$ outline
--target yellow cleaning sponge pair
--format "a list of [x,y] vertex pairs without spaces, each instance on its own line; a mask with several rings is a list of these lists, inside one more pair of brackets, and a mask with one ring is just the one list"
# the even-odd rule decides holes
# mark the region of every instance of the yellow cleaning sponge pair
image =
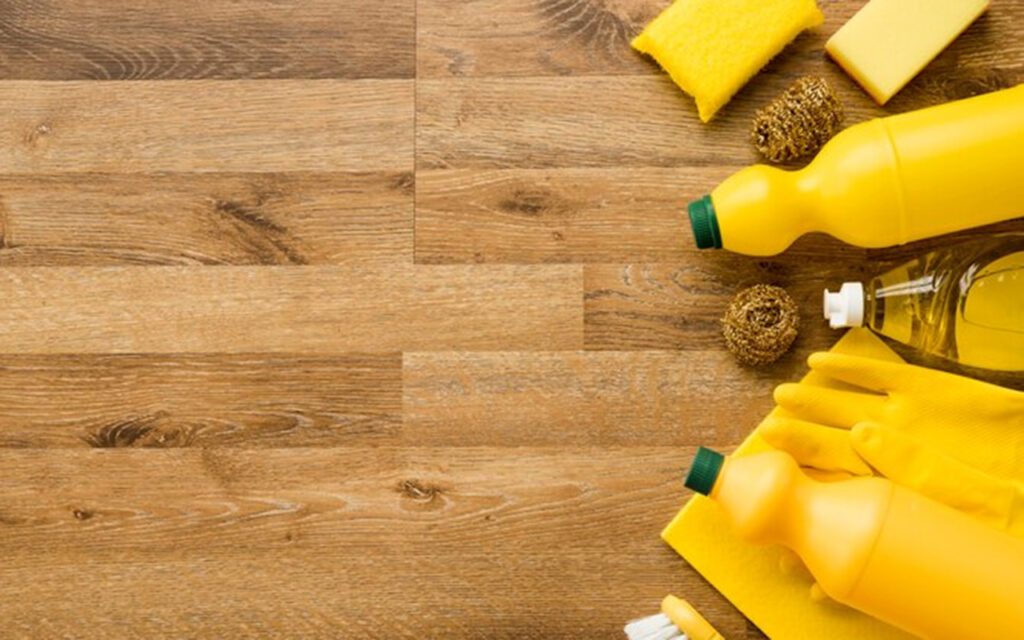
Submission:
[[823,17],[814,0],[677,0],[653,21],[631,42],[634,48],[653,57],[682,89],[695,98],[700,119],[706,123],[757,72],[803,30],[822,24]]

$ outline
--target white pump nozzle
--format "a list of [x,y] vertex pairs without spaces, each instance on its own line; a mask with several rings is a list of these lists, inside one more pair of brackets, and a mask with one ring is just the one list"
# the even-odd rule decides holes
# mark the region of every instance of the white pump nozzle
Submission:
[[835,293],[825,290],[823,299],[824,305],[824,317],[828,320],[831,327],[835,328],[862,326],[864,321],[864,288],[861,282],[847,282],[842,285],[839,292]]

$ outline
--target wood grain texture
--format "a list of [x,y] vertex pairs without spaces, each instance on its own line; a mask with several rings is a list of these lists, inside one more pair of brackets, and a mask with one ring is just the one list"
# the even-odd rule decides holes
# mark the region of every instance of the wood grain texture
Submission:
[[630,40],[669,3],[663,0],[433,0],[421,3],[417,23],[418,47],[417,70],[419,77],[472,76],[484,75],[513,76],[601,74],[650,74],[658,71],[629,47]]
[[0,272],[0,297],[8,301],[0,309],[0,353],[165,353],[188,352],[221,353],[319,353],[467,349],[576,349],[582,346],[581,270],[579,266],[511,267],[441,267],[419,268],[397,266],[386,269],[331,267],[228,267],[215,269],[162,267],[12,269]]
[[403,441],[419,445],[537,446],[687,446],[709,442],[739,442],[772,407],[771,393],[775,384],[798,378],[804,365],[797,360],[765,372],[742,367],[722,348],[705,351],[663,351],[500,353],[407,353],[403,365]]
[[82,82],[9,81],[0,83],[0,109],[6,114],[0,125],[0,173],[215,171],[271,171],[306,170],[333,171],[409,170],[412,162],[413,82],[406,80],[294,80],[271,82],[246,80],[220,81]]
[[490,262],[507,263],[588,262],[671,262],[693,253],[682,201],[683,194],[704,192],[729,169],[596,169],[550,170],[511,169],[501,170],[422,170],[417,172],[416,261],[425,264]]
[[105,0],[5,0],[0,3],[0,79],[78,80],[82,79],[313,78],[409,78],[414,74],[414,0],[308,0],[208,2],[189,0],[138,0],[128,3]]
[[[731,640],[765,637],[657,537],[684,501],[681,472],[698,444],[730,450],[769,409],[771,387],[802,376],[805,356],[839,337],[820,320],[820,288],[880,271],[951,238],[869,253],[820,236],[805,237],[781,257],[762,259],[694,250],[682,206],[757,158],[747,139],[750,118],[801,74],[823,75],[839,92],[850,124],[1024,82],[1024,0],[1000,0],[882,110],[822,53],[822,44],[865,0],[820,0],[827,24],[798,38],[757,75],[709,126],[698,123],[692,103],[653,62],[629,49],[627,40],[670,0],[163,0],[0,0],[0,477],[0,635],[4,638],[234,638],[238,637],[562,639],[619,637],[626,620],[655,612],[666,592],[686,596]],[[760,371],[739,367],[721,345],[718,320],[735,292],[759,281],[785,285],[802,305],[801,338],[781,361]],[[962,235],[1022,229],[1020,220]]]
[[326,357],[249,355],[231,356],[189,355],[150,356],[140,355],[116,356],[0,356],[0,447],[31,448],[91,447],[100,448],[145,447],[295,447],[371,445],[392,442],[400,435],[402,420],[402,357],[397,354]]
[[[417,83],[417,169],[524,169],[566,167],[651,167],[745,165],[759,160],[749,140],[749,123],[756,110],[778,95],[794,80],[793,76],[767,72],[759,86],[736,96],[728,109],[708,125],[696,120],[693,104],[665,75],[625,76],[418,79]],[[849,123],[885,113],[846,81],[836,86],[845,101]]]
[[394,264],[412,261],[413,173],[408,171],[367,173],[193,174],[72,174],[0,176],[0,266],[213,265]]
[[[88,634],[100,637],[127,629],[137,637],[269,635],[384,638],[393,637],[542,638],[605,635],[622,624],[621,615],[605,603],[629,598],[634,615],[644,615],[666,591],[700,587],[693,599],[723,632],[741,635],[747,624],[721,598],[701,589],[701,579],[650,533],[675,511],[680,458],[693,450],[673,448],[520,449],[511,457],[504,448],[332,448],[246,451],[228,449],[11,451],[4,453],[5,482],[0,488],[6,561],[0,569],[0,614],[13,637],[82,628],[82,609],[69,603],[88,603]],[[146,482],[138,482],[138,469],[147,468]],[[566,545],[570,531],[577,544]]]

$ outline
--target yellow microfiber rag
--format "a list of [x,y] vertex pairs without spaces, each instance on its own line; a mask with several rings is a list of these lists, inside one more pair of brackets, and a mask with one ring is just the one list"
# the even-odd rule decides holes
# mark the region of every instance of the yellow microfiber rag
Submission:
[[653,57],[667,71],[678,86],[695,98],[700,119],[706,123],[755,74],[803,30],[822,24],[823,17],[814,0],[676,0],[648,25],[631,43],[634,48]]
[[[848,607],[829,600],[819,601],[810,597],[811,584],[806,576],[782,573],[779,566],[785,551],[780,547],[756,546],[741,540],[733,534],[718,506],[704,496],[695,495],[663,531],[661,537],[768,636],[774,638],[827,638],[831,640],[907,640],[913,636]],[[833,347],[832,351],[898,362],[900,358],[879,339],[865,329],[852,329]],[[737,456],[771,449],[758,433],[759,426],[736,451]],[[820,374],[810,372],[800,384],[843,387]],[[791,417],[779,407],[768,416]]]

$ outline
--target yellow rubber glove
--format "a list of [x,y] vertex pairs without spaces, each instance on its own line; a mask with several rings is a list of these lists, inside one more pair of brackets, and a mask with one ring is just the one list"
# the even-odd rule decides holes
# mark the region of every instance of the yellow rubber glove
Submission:
[[785,411],[785,417],[777,417],[761,428],[764,439],[773,446],[790,452],[803,466],[858,475],[872,474],[872,468],[885,477],[1019,536],[1024,536],[1024,393],[929,368],[832,353],[814,353],[809,360],[812,370],[853,386],[843,390],[788,383],[776,388],[775,399]]

